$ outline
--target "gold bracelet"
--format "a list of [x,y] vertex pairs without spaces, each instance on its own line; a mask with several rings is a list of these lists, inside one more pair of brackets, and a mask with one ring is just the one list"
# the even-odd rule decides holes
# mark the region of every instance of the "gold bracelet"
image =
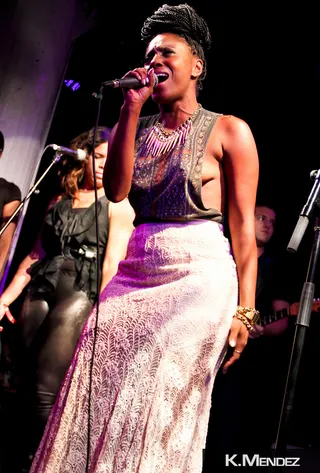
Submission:
[[245,325],[249,332],[250,331],[253,329],[253,326],[245,316],[238,313],[237,313],[233,316],[236,318],[240,320]]
[[237,314],[239,314],[245,317],[249,322],[252,326],[260,322],[260,312],[258,311],[254,308],[249,307],[237,306],[236,313]]

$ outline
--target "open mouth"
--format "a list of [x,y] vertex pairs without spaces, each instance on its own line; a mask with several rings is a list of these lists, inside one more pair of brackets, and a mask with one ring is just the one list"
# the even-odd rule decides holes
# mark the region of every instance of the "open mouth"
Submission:
[[158,80],[158,84],[164,82],[168,79],[168,74],[164,73],[158,73],[157,75],[156,73]]

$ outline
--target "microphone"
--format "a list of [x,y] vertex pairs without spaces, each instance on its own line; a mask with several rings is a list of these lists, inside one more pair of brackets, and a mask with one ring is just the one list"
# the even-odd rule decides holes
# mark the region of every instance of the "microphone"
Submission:
[[[144,87],[144,84],[138,79],[134,77],[125,77],[127,78],[117,79],[113,80],[104,82],[103,84],[105,87],[120,88],[136,89],[139,88]],[[158,77],[154,74],[155,81],[154,86],[155,87],[158,85],[159,81]]]
[[319,205],[318,204],[320,193],[320,170],[314,170],[310,172],[310,178],[315,181],[306,203],[300,213],[298,221],[295,228],[288,245],[287,250],[292,253],[297,251],[298,247],[306,229],[309,223],[309,219],[313,213],[315,204]]
[[86,159],[87,155],[87,154],[84,150],[80,149],[75,150],[54,144],[47,145],[55,150],[55,151],[60,153],[64,155],[68,155],[73,157],[78,160],[82,161]]
[[310,179],[313,180],[314,180],[320,177],[320,169],[318,170],[314,170],[310,172]]

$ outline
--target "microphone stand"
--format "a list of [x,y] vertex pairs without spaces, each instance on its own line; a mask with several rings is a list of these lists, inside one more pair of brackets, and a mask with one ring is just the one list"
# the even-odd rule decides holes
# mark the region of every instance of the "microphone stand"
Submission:
[[38,191],[37,187],[53,166],[55,164],[60,160],[63,153],[56,151],[53,160],[45,171],[35,184],[30,189],[25,197],[21,202],[17,208],[4,225],[1,227],[0,232],[0,237],[15,217],[20,211],[24,206],[26,202],[31,196],[34,192]]
[[[21,202],[17,208],[6,222],[0,229],[0,239],[1,236],[16,216],[25,205],[27,201],[31,196],[35,192],[40,192],[37,188],[40,183],[47,174],[52,167],[60,160],[63,154],[62,152],[56,151],[53,160],[45,171],[37,181],[30,189],[25,197]],[[0,281],[0,295],[3,292],[6,280],[7,275],[9,270],[6,266],[7,264],[7,259],[4,263],[2,270],[3,270],[3,274]],[[46,147],[42,153],[43,155],[48,147]]]
[[[314,283],[320,247],[320,235],[319,216],[316,215],[314,228],[315,232],[306,279],[302,291],[299,305],[299,309],[294,333],[293,342],[283,400],[276,439],[273,448],[272,457],[283,456],[287,448],[287,440],[291,425],[291,416],[293,409],[297,381],[307,330],[310,325],[315,285]],[[296,226],[287,248],[288,252],[296,252],[307,225],[307,223],[314,210],[315,204],[319,205],[318,200],[320,196],[320,170],[311,172],[311,178],[315,178],[315,182],[306,204],[303,208]],[[275,468],[279,473],[279,466]]]

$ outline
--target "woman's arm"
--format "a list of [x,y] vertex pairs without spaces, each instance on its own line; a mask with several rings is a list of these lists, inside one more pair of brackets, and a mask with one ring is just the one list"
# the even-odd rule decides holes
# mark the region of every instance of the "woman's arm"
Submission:
[[[15,323],[15,320],[8,307],[13,302],[18,298],[31,279],[29,272],[31,265],[44,257],[45,253],[42,247],[41,241],[42,227],[31,251],[23,260],[20,264],[17,271],[12,280],[3,293],[0,300],[0,321],[5,315],[11,323]],[[60,199],[60,196],[51,200],[48,206],[46,213],[47,214],[52,205]],[[2,327],[0,325],[0,331],[2,331]]]
[[131,110],[129,107],[123,106],[120,113],[119,121],[112,131],[109,141],[107,161],[104,168],[103,181],[105,193],[108,199],[112,202],[116,203],[126,198],[130,190],[133,171],[134,159],[134,147],[137,125],[140,112],[139,108]]
[[123,89],[124,97],[124,103],[121,108],[119,119],[111,134],[109,141],[107,160],[104,169],[103,182],[106,196],[112,202],[119,202],[128,196],[131,186],[134,162],[134,150],[136,133],[138,121],[142,107],[145,102],[150,96],[152,92],[155,79],[152,69],[147,70],[143,68],[139,68],[129,72],[126,76],[137,77],[142,83],[146,83],[145,87],[137,89]]
[[[8,252],[9,251],[12,240],[16,228],[16,224],[13,220],[3,233],[0,238],[0,276],[2,275],[6,261]],[[20,204],[20,201],[16,200],[6,204],[3,208],[2,223],[3,225],[8,220],[15,211]]]
[[110,218],[107,247],[102,267],[101,288],[100,293],[117,272],[119,262],[126,258],[127,247],[129,239],[134,228],[133,224],[134,216],[134,212],[127,198],[118,203],[109,203],[109,220]]
[[[239,306],[255,308],[255,302],[257,271],[257,247],[256,243],[254,213],[259,171],[259,163],[256,145],[250,128],[243,120],[231,116],[221,117],[224,122],[222,136],[224,167],[227,183],[228,193],[228,202],[229,224],[233,255],[236,264],[239,283]],[[241,352],[247,343],[248,331],[246,327],[241,321],[234,317],[232,323],[229,338],[229,344]],[[240,354],[236,352],[225,365],[225,369],[238,358]]]
[[34,251],[26,256],[21,263],[18,268],[18,269],[11,282],[3,293],[1,297],[1,301],[8,306],[14,301],[15,301],[29,282],[30,282],[31,278],[30,274],[28,272],[32,264],[39,260],[39,259]]
[[[9,309],[9,305],[19,296],[30,281],[31,277],[28,271],[31,265],[36,262],[39,258],[36,252],[32,251],[29,255],[25,257],[19,266],[17,271],[11,282],[3,293],[0,300],[0,321],[5,315],[11,323],[15,323],[15,320],[11,313]],[[4,330],[0,325],[0,331]]]

